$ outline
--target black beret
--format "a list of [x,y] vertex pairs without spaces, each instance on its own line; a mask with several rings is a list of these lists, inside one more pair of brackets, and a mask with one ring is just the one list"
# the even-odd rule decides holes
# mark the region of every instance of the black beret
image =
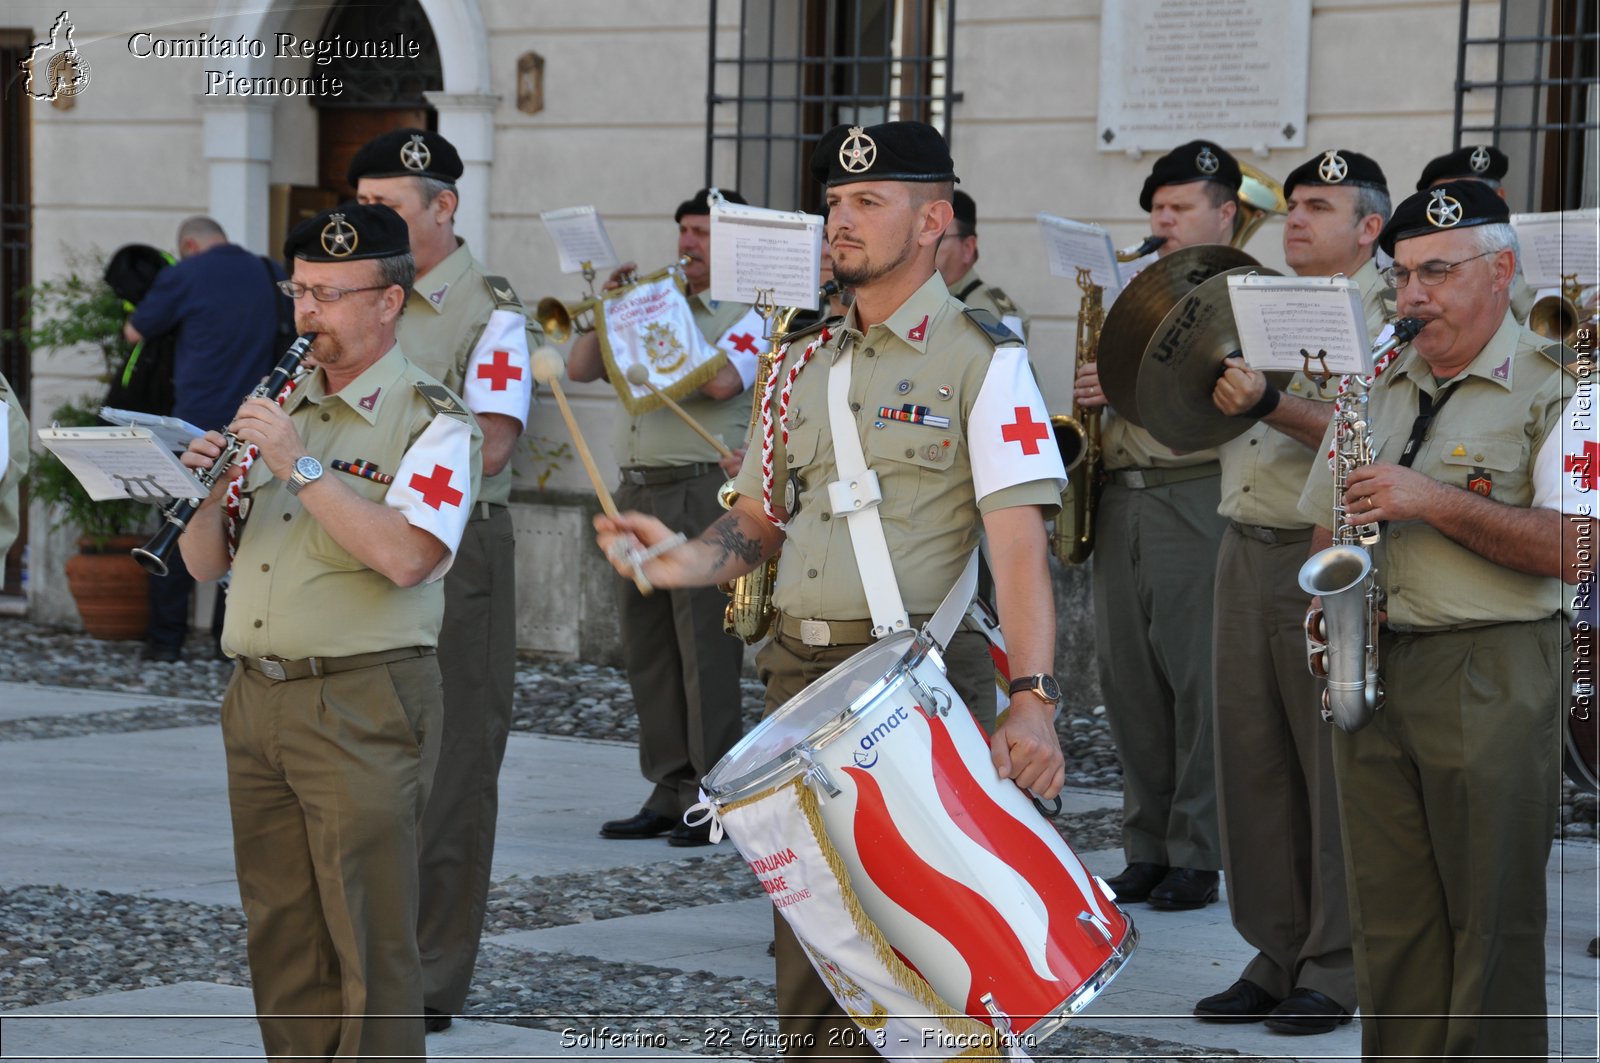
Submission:
[[118,249],[107,263],[103,275],[105,282],[120,299],[136,305],[144,299],[159,272],[174,262],[172,256],[150,245],[130,244]]
[[1242,184],[1242,175],[1238,162],[1229,152],[1212,142],[1204,140],[1195,140],[1179,146],[1157,160],[1145,182],[1139,199],[1142,210],[1152,210],[1153,194],[1160,187],[1200,181],[1220,183],[1236,193]]
[[937,129],[925,123],[910,121],[897,121],[868,127],[839,125],[825,133],[818,142],[811,158],[810,171],[814,179],[828,187],[867,181],[934,182],[957,180],[947,142]]
[[1477,145],[1465,147],[1433,159],[1424,168],[1416,186],[1417,191],[1425,191],[1436,181],[1461,179],[1500,180],[1508,172],[1509,158],[1497,148],[1491,145]]
[[[694,197],[679,204],[674,215],[674,223],[680,222],[685,215],[709,215],[711,211],[710,198],[711,188],[703,188]],[[747,200],[735,190],[718,190],[726,202],[737,204],[747,204]]]
[[400,256],[410,252],[408,227],[400,215],[388,206],[379,204],[361,204],[349,201],[300,223],[287,236],[283,250],[284,259],[291,264],[296,259],[313,262],[339,262]]
[[1399,204],[1380,235],[1378,244],[1385,253],[1392,255],[1397,241],[1449,229],[1510,222],[1509,207],[1495,190],[1477,180],[1455,180],[1426,191],[1414,193]]
[[1344,149],[1330,149],[1299,166],[1289,173],[1283,184],[1284,196],[1289,197],[1297,185],[1359,186],[1387,191],[1386,177],[1377,162],[1367,156]]
[[965,191],[955,190],[952,203],[955,221],[965,224],[968,230],[975,233],[977,225],[977,212],[975,202]]
[[362,177],[383,178],[403,176],[423,177],[453,183],[463,174],[464,167],[457,150],[441,134],[414,128],[405,128],[380,135],[367,143],[354,155],[347,172],[347,182],[354,188]]

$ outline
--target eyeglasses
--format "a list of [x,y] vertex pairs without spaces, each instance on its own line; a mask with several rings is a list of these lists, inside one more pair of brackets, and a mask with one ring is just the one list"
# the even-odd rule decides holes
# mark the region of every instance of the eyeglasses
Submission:
[[387,289],[390,284],[351,288],[342,288],[329,285],[318,285],[308,286],[302,283],[290,280],[277,281],[277,288],[285,295],[297,300],[309,292],[316,301],[324,303],[339,301],[344,295],[359,292]]
[[1497,252],[1490,250],[1469,258],[1450,263],[1435,261],[1424,263],[1413,270],[1395,264],[1383,271],[1382,276],[1388,285],[1397,290],[1404,289],[1414,274],[1424,286],[1437,286],[1445,282],[1459,266]]

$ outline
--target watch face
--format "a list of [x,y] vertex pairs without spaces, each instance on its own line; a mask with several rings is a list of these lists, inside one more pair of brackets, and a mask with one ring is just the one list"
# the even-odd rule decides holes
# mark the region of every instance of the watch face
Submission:
[[1039,677],[1038,688],[1045,700],[1055,702],[1059,701],[1061,696],[1059,687],[1055,679],[1049,675],[1043,675]]
[[296,472],[304,479],[314,479],[320,476],[323,470],[319,461],[311,456],[303,456],[297,460],[294,467]]

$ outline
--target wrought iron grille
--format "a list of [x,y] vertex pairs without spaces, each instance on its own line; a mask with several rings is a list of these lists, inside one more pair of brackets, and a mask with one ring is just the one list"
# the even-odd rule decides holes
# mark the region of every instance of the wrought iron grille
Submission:
[[[1513,211],[1547,211],[1597,205],[1597,187],[1600,181],[1600,37],[1595,0],[1501,0],[1495,35],[1470,37],[1468,23],[1471,0],[1461,0],[1455,107],[1455,147],[1489,141],[1506,153],[1513,162],[1503,185]],[[1469,92],[1493,92],[1494,107],[1489,123],[1469,122],[1464,113]],[[1493,55],[1493,78],[1469,79],[1468,69],[1488,66],[1487,55]]]
[[839,123],[868,125],[889,120],[919,120],[938,126],[948,138],[952,106],[961,98],[953,89],[952,42],[956,0],[739,0],[739,46],[737,55],[717,54],[719,0],[711,0],[705,181],[726,180],[727,170],[716,165],[732,154],[734,184],[751,202],[780,209],[819,209],[822,191],[806,170],[813,146],[823,133]]

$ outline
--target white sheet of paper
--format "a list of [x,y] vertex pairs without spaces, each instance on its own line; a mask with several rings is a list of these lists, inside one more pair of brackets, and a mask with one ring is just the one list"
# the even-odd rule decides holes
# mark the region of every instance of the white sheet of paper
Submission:
[[1341,375],[1355,373],[1369,376],[1372,370],[1371,348],[1363,314],[1359,286],[1349,278],[1230,276],[1226,283],[1245,362],[1256,370],[1310,371]]
[[180,418],[107,407],[101,407],[98,413],[101,419],[118,426],[147,428],[160,441],[175,453],[180,453],[187,449],[188,444],[192,439],[204,435],[206,431]]
[[1107,231],[1100,226],[1079,222],[1040,212],[1036,216],[1046,249],[1051,275],[1076,280],[1078,267],[1091,269],[1091,281],[1105,289],[1105,306],[1109,304],[1124,283],[1116,262],[1114,246]]
[[1600,207],[1558,212],[1512,214],[1511,222],[1517,234],[1524,277],[1532,288],[1560,288],[1564,275],[1577,274],[1578,284],[1586,288],[1600,283]]
[[580,206],[541,212],[540,217],[557,246],[562,273],[581,273],[585,262],[596,271],[613,267],[620,263],[601,218],[593,206]]
[[799,212],[783,212],[753,206],[713,202],[711,216],[711,299],[754,304],[759,289],[771,289],[775,306],[817,309],[823,218]]
[[206,490],[193,475],[147,428],[93,426],[67,428],[49,427],[38,430],[39,441],[65,464],[95,502],[123,498],[160,503],[176,498],[204,497]]

